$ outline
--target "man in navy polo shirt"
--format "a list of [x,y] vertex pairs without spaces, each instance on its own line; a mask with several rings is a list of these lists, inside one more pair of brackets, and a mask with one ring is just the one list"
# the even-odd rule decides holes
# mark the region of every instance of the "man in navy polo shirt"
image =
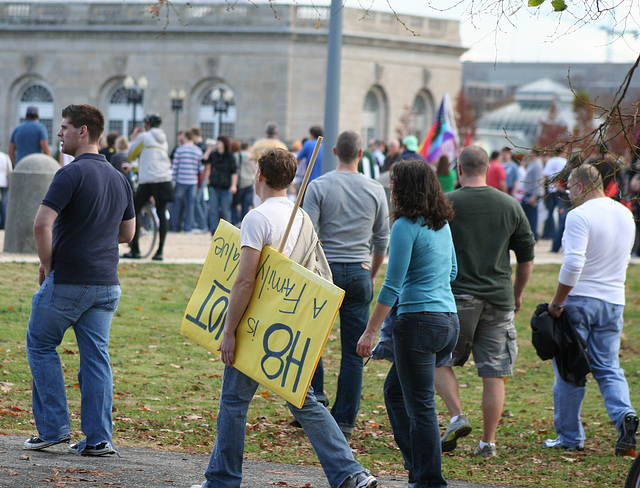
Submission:
[[33,378],[33,412],[38,434],[25,442],[24,449],[38,450],[70,441],[70,424],[63,373],[56,347],[60,345],[66,330],[73,326],[80,355],[79,383],[81,394],[81,426],[86,438],[68,447],[77,454],[98,456],[115,453],[112,442],[112,377],[108,347],[111,321],[119,303],[120,291],[117,268],[119,258],[118,243],[129,242],[135,233],[135,214],[131,188],[125,176],[114,168],[98,150],[99,139],[104,129],[104,117],[101,111],[89,105],[70,105],[61,112],[63,118],[58,136],[62,143],[62,151],[76,158],[56,173],[35,218],[34,232],[39,259],[39,290],[34,294],[27,333],[27,356]]

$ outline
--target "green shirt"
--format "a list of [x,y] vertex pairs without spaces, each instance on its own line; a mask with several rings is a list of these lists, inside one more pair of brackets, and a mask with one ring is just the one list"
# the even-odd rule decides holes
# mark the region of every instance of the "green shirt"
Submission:
[[514,251],[518,262],[532,261],[534,257],[535,240],[524,212],[516,200],[507,194],[488,186],[481,187],[464,187],[446,194],[453,204],[455,216],[450,223],[457,258],[458,274],[451,287],[455,295],[468,294],[484,300],[500,310],[512,310],[515,306],[511,276],[510,250]]
[[437,174],[437,178],[440,183],[442,189],[444,193],[452,192],[455,188],[455,184],[457,176],[456,170],[452,168],[447,176],[442,176]]

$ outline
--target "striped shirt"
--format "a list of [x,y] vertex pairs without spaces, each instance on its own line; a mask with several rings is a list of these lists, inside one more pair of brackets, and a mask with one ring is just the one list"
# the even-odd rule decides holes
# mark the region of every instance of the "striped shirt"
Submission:
[[172,180],[174,184],[194,185],[198,183],[198,173],[204,170],[204,166],[202,163],[203,152],[198,146],[191,144],[185,144],[180,146],[175,150],[173,158],[172,176]]

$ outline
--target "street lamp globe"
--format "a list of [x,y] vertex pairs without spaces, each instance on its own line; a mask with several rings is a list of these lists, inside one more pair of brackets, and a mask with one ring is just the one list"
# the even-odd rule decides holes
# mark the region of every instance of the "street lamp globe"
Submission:
[[137,83],[138,87],[142,90],[146,90],[148,87],[149,83],[147,78],[143,75],[139,78],[139,79]]

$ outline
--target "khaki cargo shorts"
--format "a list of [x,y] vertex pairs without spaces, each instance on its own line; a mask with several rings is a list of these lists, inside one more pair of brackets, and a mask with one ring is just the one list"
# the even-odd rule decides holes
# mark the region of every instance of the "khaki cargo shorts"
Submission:
[[447,366],[464,366],[472,351],[479,377],[503,377],[512,375],[512,370],[517,356],[516,329],[514,323],[514,311],[506,311],[497,309],[487,302],[470,295],[455,295],[457,309],[460,325],[460,329],[458,341]]

